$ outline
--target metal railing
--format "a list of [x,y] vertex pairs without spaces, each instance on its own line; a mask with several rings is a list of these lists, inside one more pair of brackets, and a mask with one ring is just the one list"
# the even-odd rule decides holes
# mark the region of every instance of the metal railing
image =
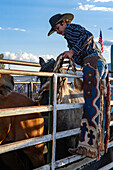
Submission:
[[[48,164],[39,168],[37,168],[37,170],[46,169],[48,169],[47,170],[51,168],[53,170],[56,168],[60,167],[69,163],[71,163],[85,157],[86,156],[75,155],[61,160],[55,161],[55,154],[56,150],[55,149],[56,143],[56,139],[58,139],[69,136],[78,134],[80,133],[80,129],[79,128],[71,130],[59,132],[56,132],[56,120],[57,110],[68,109],[79,108],[83,107],[83,104],[85,103],[66,104],[57,104],[57,78],[60,77],[71,77],[75,78],[76,77],[80,77],[81,79],[81,75],[77,75],[79,76],[68,74],[52,73],[29,71],[8,70],[0,69],[0,73],[3,74],[9,74],[26,75],[45,76],[53,77],[53,85],[54,87],[53,92],[54,96],[53,101],[53,105],[43,106],[36,106],[24,107],[5,109],[0,109],[0,117],[12,116],[17,115],[28,114],[40,112],[46,112],[53,111],[53,129],[52,134],[46,135],[42,137],[37,137],[15,142],[9,144],[5,144],[0,146],[0,153],[3,153],[14,150],[19,149],[30,146],[46,142],[52,141],[53,145],[52,146],[52,159],[51,163]],[[113,142],[109,142],[109,147],[111,147],[113,146]],[[86,163],[88,163],[96,159],[89,159],[89,162]],[[112,126],[112,121],[111,124]]]

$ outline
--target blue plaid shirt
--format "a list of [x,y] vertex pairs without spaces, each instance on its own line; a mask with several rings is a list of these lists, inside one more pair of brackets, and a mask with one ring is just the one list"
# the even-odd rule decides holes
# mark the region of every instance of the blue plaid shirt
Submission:
[[87,56],[92,54],[93,53],[100,53],[101,55],[101,51],[98,48],[96,44],[93,39],[93,34],[88,31],[83,27],[79,25],[75,24],[68,24],[65,30],[65,35],[64,37],[67,41],[69,49],[70,50],[72,49],[75,53],[73,57],[75,61],[76,64],[77,62],[77,64],[82,66],[83,64],[83,59]]

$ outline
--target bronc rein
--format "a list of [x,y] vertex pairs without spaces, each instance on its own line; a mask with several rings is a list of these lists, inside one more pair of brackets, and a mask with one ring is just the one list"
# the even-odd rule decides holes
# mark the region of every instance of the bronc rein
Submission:
[[[50,78],[47,79],[47,80],[42,86],[38,92],[38,96],[37,96],[36,100],[38,103],[41,99],[43,94],[43,92],[50,90],[49,89]],[[62,57],[63,53],[59,55],[56,60],[54,67],[53,73],[58,73],[60,68],[61,68],[64,62],[64,58]],[[76,73],[76,69],[75,64],[73,58],[72,58],[68,60],[69,66],[67,70],[67,74],[68,72],[70,67],[72,67],[72,71],[75,73]],[[64,78],[61,80],[63,81],[66,79]]]

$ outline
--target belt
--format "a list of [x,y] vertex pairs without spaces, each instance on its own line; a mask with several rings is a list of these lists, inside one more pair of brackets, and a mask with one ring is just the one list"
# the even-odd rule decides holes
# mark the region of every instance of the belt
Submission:
[[97,53],[93,53],[87,56],[82,60],[84,60],[90,57],[94,56],[98,56],[103,58],[101,54]]

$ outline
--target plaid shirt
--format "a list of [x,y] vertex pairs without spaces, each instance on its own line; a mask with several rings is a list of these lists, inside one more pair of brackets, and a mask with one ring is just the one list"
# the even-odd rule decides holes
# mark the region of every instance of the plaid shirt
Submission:
[[93,38],[93,34],[88,31],[83,27],[79,25],[75,24],[68,24],[68,25],[65,30],[65,34],[64,38],[67,40],[69,49],[70,50],[72,49],[75,53],[73,57],[75,61],[78,65],[83,65],[83,59],[87,56],[92,54],[93,53],[101,53],[94,41]]

